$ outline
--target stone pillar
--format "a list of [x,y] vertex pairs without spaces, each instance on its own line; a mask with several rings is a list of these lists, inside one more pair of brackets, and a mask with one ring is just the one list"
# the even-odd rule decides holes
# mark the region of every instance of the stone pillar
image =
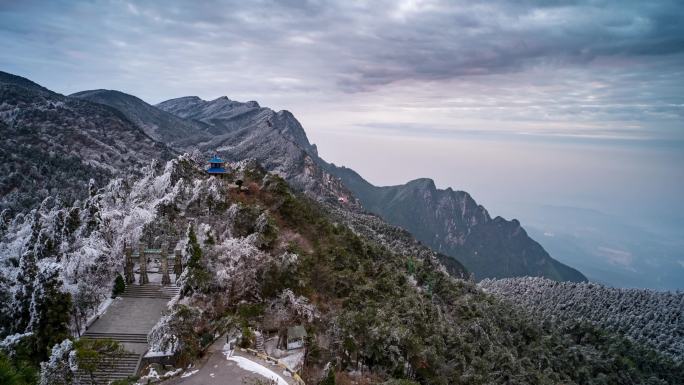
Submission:
[[160,256],[160,267],[162,276],[161,281],[162,285],[167,285],[171,284],[171,280],[170,280],[168,263],[167,256],[167,246],[164,242],[161,247]]
[[125,250],[125,265],[124,269],[125,281],[127,285],[133,284],[135,282],[134,271],[134,264],[132,254],[132,249],[126,245]]
[[176,249],[175,252],[174,269],[174,273],[176,277],[176,280],[178,280],[183,270],[182,261],[181,250]]
[[150,283],[147,272],[147,261],[145,253],[145,244],[141,242],[139,244],[139,251],[140,269],[139,284],[141,285]]

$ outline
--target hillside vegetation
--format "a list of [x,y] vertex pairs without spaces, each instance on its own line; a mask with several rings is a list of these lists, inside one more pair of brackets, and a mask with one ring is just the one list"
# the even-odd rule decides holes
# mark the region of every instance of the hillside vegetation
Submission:
[[603,329],[614,332],[649,346],[680,361],[684,358],[684,293],[660,292],[654,290],[613,288],[594,283],[581,283],[561,282],[535,277],[482,281],[480,285],[485,291],[506,299],[527,309],[547,321],[563,324],[585,321]]
[[[321,378],[324,366],[330,361],[337,363],[338,378],[349,376],[349,369],[371,382],[403,377],[425,384],[514,384],[576,383],[581,384],[674,384],[682,381],[681,366],[661,355],[584,324],[564,325],[538,323],[520,309],[482,292],[474,283],[449,276],[434,252],[414,255],[396,253],[371,238],[358,235],[315,202],[292,192],[283,180],[249,163],[242,164],[234,176],[244,180],[247,191],[236,190],[223,180],[206,176],[186,157],[163,166],[148,168],[142,178],[113,181],[82,204],[78,226],[52,226],[76,207],[44,206],[22,221],[17,219],[3,235],[3,246],[25,244],[20,249],[3,255],[20,255],[19,266],[37,266],[34,280],[22,279],[19,287],[2,286],[6,297],[35,290],[45,272],[57,270],[51,285],[75,299],[84,294],[90,282],[114,282],[116,271],[122,267],[121,248],[124,240],[141,237],[153,244],[169,238],[177,239],[188,265],[182,279],[184,297],[153,331],[155,347],[178,350],[185,362],[191,362],[214,333],[247,326],[264,327],[267,322],[283,325],[305,323],[311,337],[304,373],[308,382],[315,383]],[[19,358],[22,351],[40,347],[45,360],[46,346],[59,342],[56,334],[42,344],[32,344],[39,334],[31,334],[9,349]],[[43,318],[30,307],[25,320],[2,334],[25,332],[28,324],[38,325]],[[10,259],[3,261],[5,275],[23,274]],[[52,320],[66,332],[75,328],[73,319]],[[78,301],[55,303],[72,309],[66,314],[79,314]],[[78,233],[81,240],[73,243],[65,231]],[[80,248],[98,253],[84,258]],[[89,248],[85,242],[103,242],[96,248]],[[390,231],[381,236],[391,245]],[[11,306],[21,306],[21,295]]]

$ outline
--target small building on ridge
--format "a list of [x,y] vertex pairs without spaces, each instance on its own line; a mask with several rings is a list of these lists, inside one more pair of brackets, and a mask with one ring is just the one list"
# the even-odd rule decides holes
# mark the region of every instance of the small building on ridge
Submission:
[[225,165],[226,162],[217,156],[214,156],[213,158],[209,160],[209,167],[206,171],[210,174],[226,174],[227,172]]

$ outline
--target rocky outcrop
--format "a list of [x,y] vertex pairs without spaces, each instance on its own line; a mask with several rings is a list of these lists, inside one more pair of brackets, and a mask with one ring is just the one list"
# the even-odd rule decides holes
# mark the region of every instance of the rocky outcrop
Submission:
[[404,185],[380,187],[373,186],[351,169],[327,164],[326,169],[340,178],[358,198],[365,209],[380,216],[390,223],[404,228],[435,251],[454,257],[464,264],[468,270],[475,274],[476,279],[492,277],[539,276],[561,281],[586,281],[585,277],[578,271],[555,260],[537,242],[530,238],[517,220],[508,221],[501,217],[491,218],[484,206],[478,205],[468,192],[437,189],[433,181],[425,178],[412,181]]
[[356,201],[353,195],[338,178],[326,171],[319,163],[316,147],[310,143],[302,126],[289,111],[275,111],[260,106],[255,101],[243,103],[223,97],[210,101],[206,101],[194,96],[168,100],[157,105],[161,109],[184,119],[191,119],[210,126],[211,137],[206,140],[198,140],[193,144],[203,153],[216,153],[231,161],[253,158],[267,170],[279,174],[294,187],[321,201],[336,203],[341,197],[351,207],[356,207]]

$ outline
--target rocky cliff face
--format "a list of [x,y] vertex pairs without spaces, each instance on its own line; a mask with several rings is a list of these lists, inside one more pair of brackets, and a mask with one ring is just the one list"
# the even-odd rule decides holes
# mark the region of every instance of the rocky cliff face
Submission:
[[356,205],[354,197],[338,178],[325,171],[318,163],[316,147],[310,143],[303,128],[291,113],[287,111],[276,112],[253,101],[242,103],[223,97],[208,101],[192,96],[174,99],[159,103],[157,107],[181,118],[194,120],[210,126],[211,138],[205,141],[198,141],[193,144],[204,153],[216,153],[232,161],[250,158],[254,158],[269,171],[279,174],[294,187],[322,201],[335,202],[342,196],[352,206]]
[[268,170],[280,175],[296,188],[317,199],[329,202],[337,202],[341,196],[353,207],[356,201],[340,180],[323,170],[316,161],[317,155],[316,146],[310,143],[303,128],[289,111],[276,111],[261,107],[255,100],[244,103],[222,97],[209,101],[193,96],[172,99],[153,106],[134,96],[117,91],[105,90],[93,90],[76,93],[70,96],[110,106],[118,110],[152,137],[181,152],[189,152],[197,149],[206,156],[217,154],[230,161],[237,161],[249,158],[255,159]]
[[118,111],[107,106],[57,94],[26,79],[0,71],[0,210],[24,211],[31,208],[48,196],[57,196],[66,202],[82,198],[87,194],[89,180],[93,179],[96,185],[103,185],[113,176],[137,173],[140,169],[156,160],[167,160],[173,156],[173,151],[163,144],[155,141]]
[[376,187],[366,181],[354,171],[346,168],[327,165],[326,169],[341,178],[358,198],[366,209],[381,216],[390,223],[407,229],[418,239],[436,251],[457,258],[479,279],[491,277],[540,276],[562,281],[586,281],[585,277],[579,272],[553,259],[537,242],[530,238],[517,220],[508,221],[501,217],[491,218],[485,207],[478,205],[468,192],[437,189],[432,179],[418,179],[399,186]]

